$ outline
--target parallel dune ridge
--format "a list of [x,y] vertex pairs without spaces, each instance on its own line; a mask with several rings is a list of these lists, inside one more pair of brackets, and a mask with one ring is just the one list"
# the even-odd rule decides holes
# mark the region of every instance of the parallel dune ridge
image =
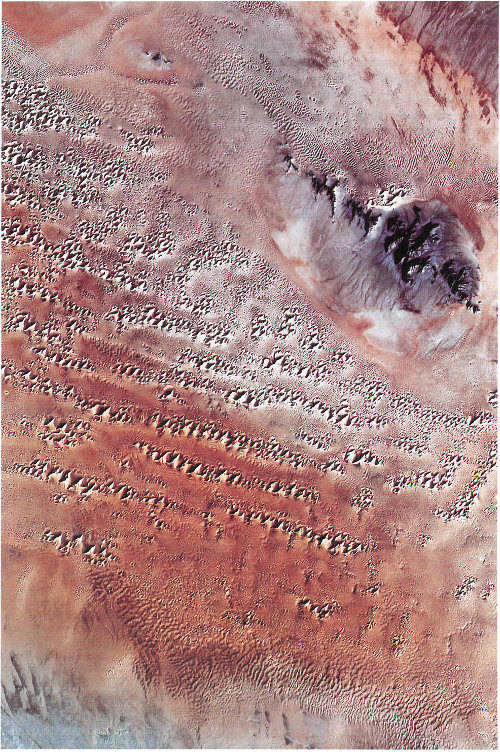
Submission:
[[131,748],[206,747],[373,748],[496,748],[496,482],[497,7],[496,3],[12,3],[3,4],[2,383],[3,422],[2,543],[3,570],[2,743],[7,748]]

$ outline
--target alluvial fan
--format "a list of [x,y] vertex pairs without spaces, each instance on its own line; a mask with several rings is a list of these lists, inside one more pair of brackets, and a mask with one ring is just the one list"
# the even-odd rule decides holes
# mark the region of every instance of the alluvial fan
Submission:
[[496,744],[496,634],[495,467],[496,463],[497,3],[23,3],[3,4],[3,416],[2,551],[3,559],[2,730],[4,747],[158,748],[177,747],[495,748]]

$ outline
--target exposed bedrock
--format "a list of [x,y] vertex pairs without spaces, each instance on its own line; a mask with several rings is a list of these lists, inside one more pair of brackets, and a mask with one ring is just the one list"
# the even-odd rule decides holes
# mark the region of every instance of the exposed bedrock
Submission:
[[273,238],[281,253],[288,259],[304,264],[304,277],[318,289],[320,295],[335,311],[359,312],[365,310],[403,310],[428,316],[439,314],[441,306],[463,302],[472,310],[478,310],[478,305],[472,301],[479,291],[479,264],[474,252],[473,240],[454,213],[439,199],[423,201],[400,200],[395,206],[365,208],[348,196],[335,178],[319,176],[311,172],[298,173],[293,160],[286,174],[279,177],[276,184],[278,201],[283,213],[279,228],[273,230]]
[[393,21],[402,35],[409,39],[414,39],[422,46],[424,54],[432,53],[444,63],[448,63],[455,69],[459,68],[468,73],[475,79],[478,85],[491,95],[497,109],[498,89],[498,22],[499,14],[497,2],[380,2],[379,12]]

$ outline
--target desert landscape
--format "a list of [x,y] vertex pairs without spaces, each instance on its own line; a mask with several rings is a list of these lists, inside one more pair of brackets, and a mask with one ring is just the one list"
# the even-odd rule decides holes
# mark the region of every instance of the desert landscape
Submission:
[[6,748],[291,748],[386,749],[497,748],[496,602],[498,3],[254,2],[4,2],[3,11],[2,146],[2,746]]

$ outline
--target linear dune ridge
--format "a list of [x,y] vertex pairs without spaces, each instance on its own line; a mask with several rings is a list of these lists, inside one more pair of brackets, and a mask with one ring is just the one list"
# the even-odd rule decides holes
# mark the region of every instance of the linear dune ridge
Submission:
[[191,3],[11,2],[3,4],[3,218],[2,745],[7,748],[287,747],[292,748],[496,748],[496,325],[498,13],[497,3]]

